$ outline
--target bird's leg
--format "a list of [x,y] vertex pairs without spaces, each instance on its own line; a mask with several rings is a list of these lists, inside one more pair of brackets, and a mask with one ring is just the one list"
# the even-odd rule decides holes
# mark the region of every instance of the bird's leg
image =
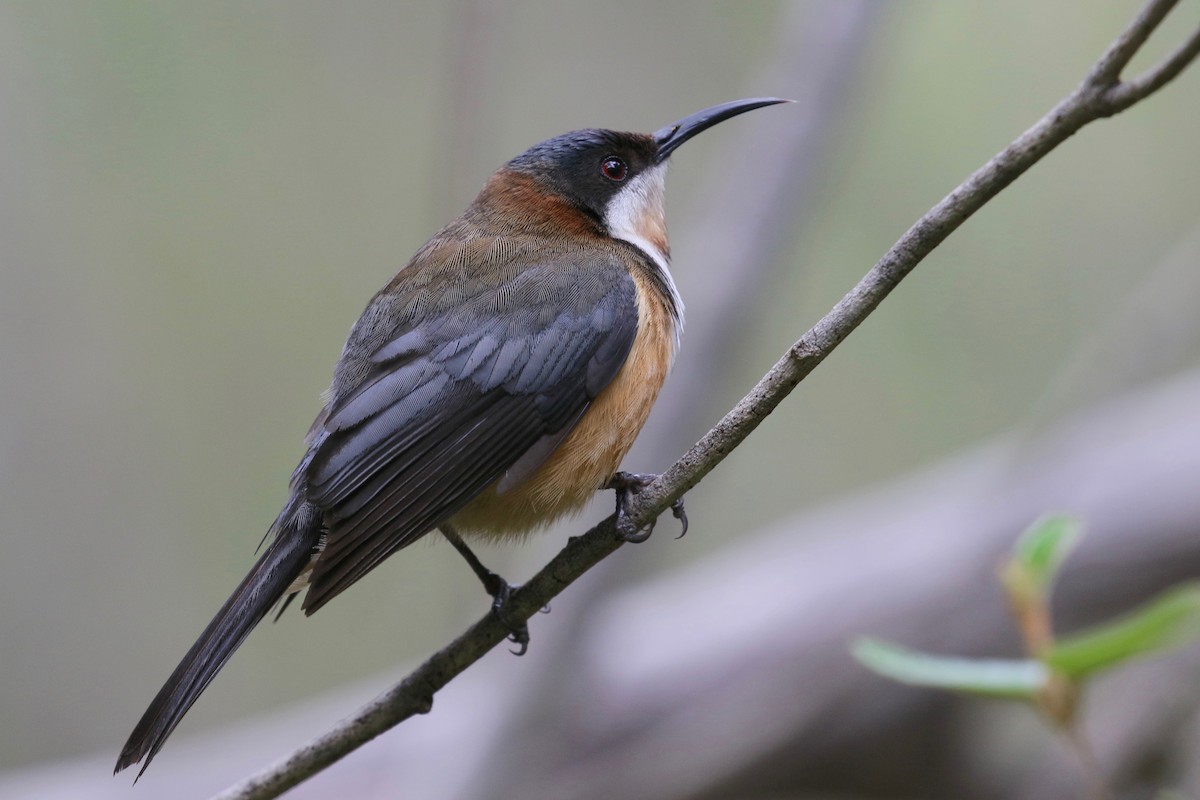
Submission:
[[482,583],[485,590],[493,599],[492,611],[509,631],[509,639],[518,645],[518,650],[510,651],[517,655],[522,655],[527,651],[530,638],[527,624],[522,621],[515,621],[507,613],[506,604],[512,593],[519,585],[514,586],[497,574],[486,567],[466,544],[452,526],[443,523],[438,527],[443,535],[466,561]]
[[[635,529],[628,519],[628,506],[634,496],[660,476],[652,473],[638,473],[616,472],[603,488],[614,490],[616,495],[616,524],[618,537],[627,542],[638,543],[646,541],[653,532],[656,520],[652,520],[644,529]],[[677,538],[684,536],[688,530],[688,521],[684,505],[684,498],[680,497],[671,504],[673,516],[681,522],[681,532]]]

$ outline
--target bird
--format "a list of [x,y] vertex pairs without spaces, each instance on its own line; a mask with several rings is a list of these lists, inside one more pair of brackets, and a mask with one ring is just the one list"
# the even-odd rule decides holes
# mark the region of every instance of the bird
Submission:
[[290,478],[288,499],[266,535],[262,554],[155,696],[119,754],[114,774],[142,761],[139,778],[201,693],[257,624],[303,592],[302,611],[310,616],[394,553],[435,530],[450,541],[479,577],[523,653],[528,629],[504,618],[504,603],[513,587],[481,564],[463,539],[516,540],[578,510],[601,488],[617,489],[618,508],[652,476],[619,472],[619,465],[646,421],[679,348],[685,308],[671,275],[664,198],[668,159],[681,144],[720,122],[754,109],[791,101],[765,96],[711,106],[650,134],[590,128],[572,131],[536,144],[495,171],[465,212],[434,235],[369,303],[345,342],[324,402],[305,439],[306,451]]

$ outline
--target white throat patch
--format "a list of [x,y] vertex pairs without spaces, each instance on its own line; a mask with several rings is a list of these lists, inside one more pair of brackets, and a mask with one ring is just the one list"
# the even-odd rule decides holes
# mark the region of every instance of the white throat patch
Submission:
[[633,178],[609,201],[604,214],[604,221],[610,235],[630,243],[644,253],[656,266],[669,293],[677,316],[674,322],[674,352],[678,352],[683,321],[684,305],[669,270],[669,262],[665,216],[665,181],[667,166],[665,162],[645,170]]
[[668,256],[648,235],[651,229],[659,228],[665,241],[665,186],[666,164],[664,163],[649,168],[634,177],[611,198],[605,210],[604,221],[611,236],[629,242],[644,252],[666,273],[668,266]]

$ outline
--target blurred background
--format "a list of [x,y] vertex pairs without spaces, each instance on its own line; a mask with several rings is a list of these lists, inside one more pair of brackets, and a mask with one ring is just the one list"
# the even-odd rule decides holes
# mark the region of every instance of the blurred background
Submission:
[[[345,335],[369,298],[431,233],[463,209],[492,170],[536,141],[582,126],[651,131],[702,107],[743,96],[777,95],[800,101],[737,118],[692,141],[675,156],[668,192],[676,280],[689,308],[683,351],[667,391],[625,468],[659,471],[686,449],[935,202],[1071,91],[1140,4],[870,2],[455,3],[7,3],[0,7],[0,729],[0,797],[204,797],[322,731],[484,613],[488,600],[450,547],[413,546],[312,619],[295,612],[257,630],[206,693],[137,787],[108,775],[121,743],[158,687],[241,576],[275,513]],[[1091,530],[1057,600],[1064,627],[1089,623],[1200,571],[1200,71],[1194,67],[1146,103],[1081,131],[954,234],[741,448],[687,497],[692,532],[679,542],[667,520],[649,544],[624,549],[532,622],[533,647],[522,660],[496,650],[438,697],[432,714],[401,727],[297,791],[295,797],[1072,797],[1084,785],[1072,758],[1026,709],[948,699],[874,679],[846,655],[849,640],[868,632],[947,652],[1010,656],[1020,651],[990,573],[1000,552],[1042,511],[1078,512]],[[1089,726],[1121,796],[1146,797],[1159,785],[1200,792],[1200,656],[1187,650],[1097,687]],[[606,495],[582,518],[518,549],[482,551],[485,563],[517,582],[612,507]],[[1198,14],[1185,2],[1132,65],[1144,69],[1181,40]]]

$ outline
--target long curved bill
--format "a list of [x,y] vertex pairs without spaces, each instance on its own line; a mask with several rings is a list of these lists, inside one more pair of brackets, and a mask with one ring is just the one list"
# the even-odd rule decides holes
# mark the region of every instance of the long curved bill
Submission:
[[794,101],[778,98],[750,98],[716,105],[688,116],[655,132],[653,137],[657,145],[657,158],[660,162],[664,160],[677,148],[692,137],[721,122],[748,111],[767,106]]

